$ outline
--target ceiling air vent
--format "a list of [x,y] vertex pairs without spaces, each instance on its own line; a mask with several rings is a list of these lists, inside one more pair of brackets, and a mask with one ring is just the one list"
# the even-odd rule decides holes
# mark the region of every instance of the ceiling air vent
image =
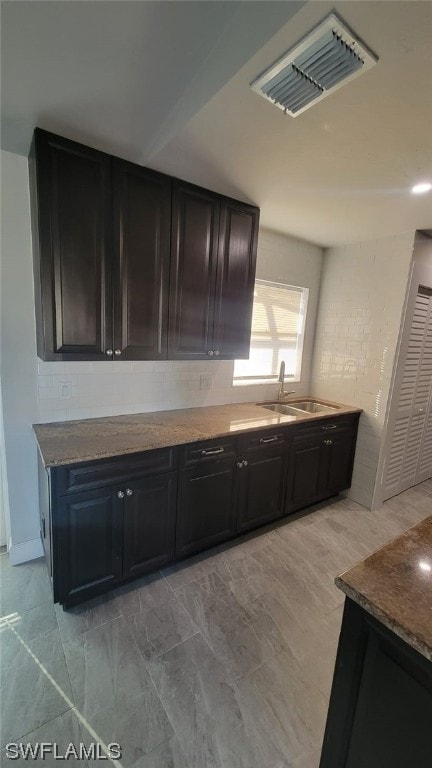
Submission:
[[378,58],[359,41],[333,12],[297,45],[251,84],[252,89],[286,113],[296,117],[311,106],[376,64]]

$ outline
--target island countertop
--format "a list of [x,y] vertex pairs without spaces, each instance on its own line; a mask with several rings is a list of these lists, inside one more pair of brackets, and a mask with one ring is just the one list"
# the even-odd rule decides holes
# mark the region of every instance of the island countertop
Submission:
[[[322,403],[338,408],[334,413],[302,413],[297,416],[279,414],[254,403],[242,403],[135,414],[33,425],[42,459],[46,468],[62,466],[109,457],[169,447],[236,434],[249,431],[275,427],[331,417],[338,418],[344,415],[360,413],[360,409],[320,399]],[[301,397],[303,401],[313,398]],[[288,399],[285,404],[291,404]]]
[[432,516],[430,516],[336,578],[335,583],[345,594],[428,659],[432,661]]

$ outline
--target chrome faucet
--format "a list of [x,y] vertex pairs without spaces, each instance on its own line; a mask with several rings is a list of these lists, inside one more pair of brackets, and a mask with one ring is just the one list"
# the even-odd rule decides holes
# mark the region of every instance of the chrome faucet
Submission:
[[285,368],[285,361],[281,361],[279,374],[278,379],[280,385],[278,393],[278,401],[282,401],[286,395],[287,396],[291,394],[295,394],[295,390],[288,391],[284,390]]

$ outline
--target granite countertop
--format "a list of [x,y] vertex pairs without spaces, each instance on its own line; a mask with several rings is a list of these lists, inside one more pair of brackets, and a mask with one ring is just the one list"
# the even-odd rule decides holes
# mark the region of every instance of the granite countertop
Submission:
[[[320,399],[321,402],[338,408],[335,413],[284,415],[273,412],[253,403],[244,403],[174,410],[33,425],[42,459],[46,468],[60,466],[195,442],[260,429],[296,423],[349,414],[359,413],[360,409]],[[313,398],[301,397],[303,401]],[[289,406],[290,399],[283,402]]]
[[336,584],[346,595],[379,620],[429,660],[432,660],[432,516],[430,516],[335,579]]

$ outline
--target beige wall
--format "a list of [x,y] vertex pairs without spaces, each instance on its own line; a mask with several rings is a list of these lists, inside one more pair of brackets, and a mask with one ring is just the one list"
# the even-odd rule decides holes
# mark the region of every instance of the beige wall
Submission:
[[37,405],[34,303],[28,176],[27,159],[7,152],[1,152],[1,188],[2,194],[1,217],[1,335],[0,354],[4,433],[9,510],[5,510],[7,518],[10,514],[10,534],[13,545],[21,546],[16,550],[18,558],[20,550],[25,558],[41,554],[39,535],[36,450],[31,425],[37,416]]
[[361,417],[352,486],[348,496],[370,508],[372,502],[394,361],[407,287],[413,250],[414,232],[403,235],[333,248],[325,251],[313,361],[311,383],[313,395],[359,406],[364,411]]

